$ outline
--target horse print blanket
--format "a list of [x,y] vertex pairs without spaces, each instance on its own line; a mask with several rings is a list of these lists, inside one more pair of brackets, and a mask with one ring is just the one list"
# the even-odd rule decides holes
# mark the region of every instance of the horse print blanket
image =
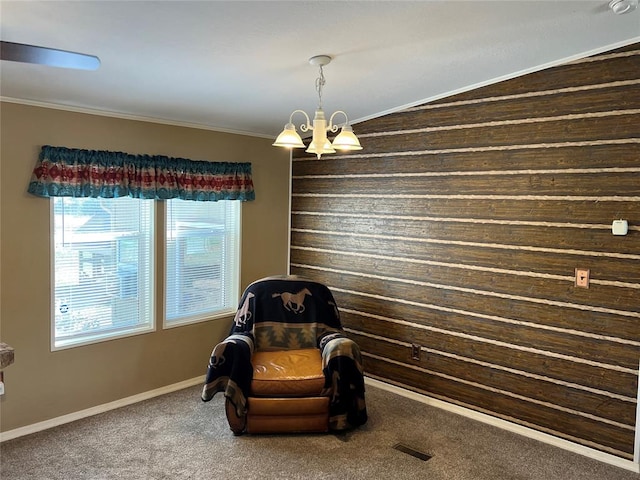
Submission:
[[364,383],[361,356],[358,346],[344,334],[337,306],[329,289],[323,284],[294,276],[281,277],[271,277],[256,281],[246,289],[240,301],[229,336],[213,348],[202,393],[202,401],[210,401],[217,392],[222,392],[235,406],[237,416],[242,418],[246,415],[247,404],[253,372],[251,358],[254,351],[317,348],[321,350],[325,380],[323,395],[330,397],[329,420],[331,430],[339,431],[364,424],[367,420]]

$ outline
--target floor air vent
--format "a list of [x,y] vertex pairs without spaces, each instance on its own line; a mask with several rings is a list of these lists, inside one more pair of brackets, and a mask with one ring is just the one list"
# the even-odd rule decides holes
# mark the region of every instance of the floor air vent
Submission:
[[404,444],[399,443],[395,445],[394,444],[393,448],[407,454],[419,459],[423,461],[427,461],[432,458],[432,456],[414,449]]

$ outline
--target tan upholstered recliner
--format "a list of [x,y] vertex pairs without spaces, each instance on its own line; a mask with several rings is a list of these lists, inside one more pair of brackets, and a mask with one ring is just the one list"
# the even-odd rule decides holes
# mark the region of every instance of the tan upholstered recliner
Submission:
[[322,361],[319,349],[315,348],[273,351],[256,351],[252,357],[253,377],[247,408],[246,429],[248,433],[299,432],[326,432],[329,427],[329,398],[324,390],[325,380],[322,368]]
[[290,276],[286,277],[272,277],[255,282],[245,290],[230,335],[213,349],[202,397],[207,402],[217,391],[225,391],[227,418],[233,433],[325,432],[331,430],[343,430],[366,422],[366,411],[360,352],[356,344],[345,336],[340,323],[338,309],[328,288],[317,282]]

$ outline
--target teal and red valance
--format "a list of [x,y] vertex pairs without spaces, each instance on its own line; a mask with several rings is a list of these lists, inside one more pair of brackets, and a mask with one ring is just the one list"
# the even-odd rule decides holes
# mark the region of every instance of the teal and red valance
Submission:
[[106,198],[127,197],[162,200],[176,198],[186,200],[207,201],[230,200],[250,201],[255,199],[250,163],[212,162],[154,155],[136,155],[119,152],[75,149],[63,147],[43,146],[28,188],[28,192],[41,197],[52,197],[56,196]]

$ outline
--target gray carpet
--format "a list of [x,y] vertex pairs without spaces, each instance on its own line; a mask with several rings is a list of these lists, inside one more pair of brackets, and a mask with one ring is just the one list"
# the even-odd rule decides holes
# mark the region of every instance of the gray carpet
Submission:
[[[344,435],[322,435],[234,436],[228,429],[224,415],[223,397],[219,394],[208,404],[199,400],[200,387],[194,387],[31,435],[5,442],[0,447],[0,476],[1,480],[46,479],[379,479],[490,480],[558,479],[639,480],[640,475],[608,465],[408,399],[368,385],[367,402],[370,420],[365,426]],[[398,442],[433,456],[427,462],[393,448]]]

